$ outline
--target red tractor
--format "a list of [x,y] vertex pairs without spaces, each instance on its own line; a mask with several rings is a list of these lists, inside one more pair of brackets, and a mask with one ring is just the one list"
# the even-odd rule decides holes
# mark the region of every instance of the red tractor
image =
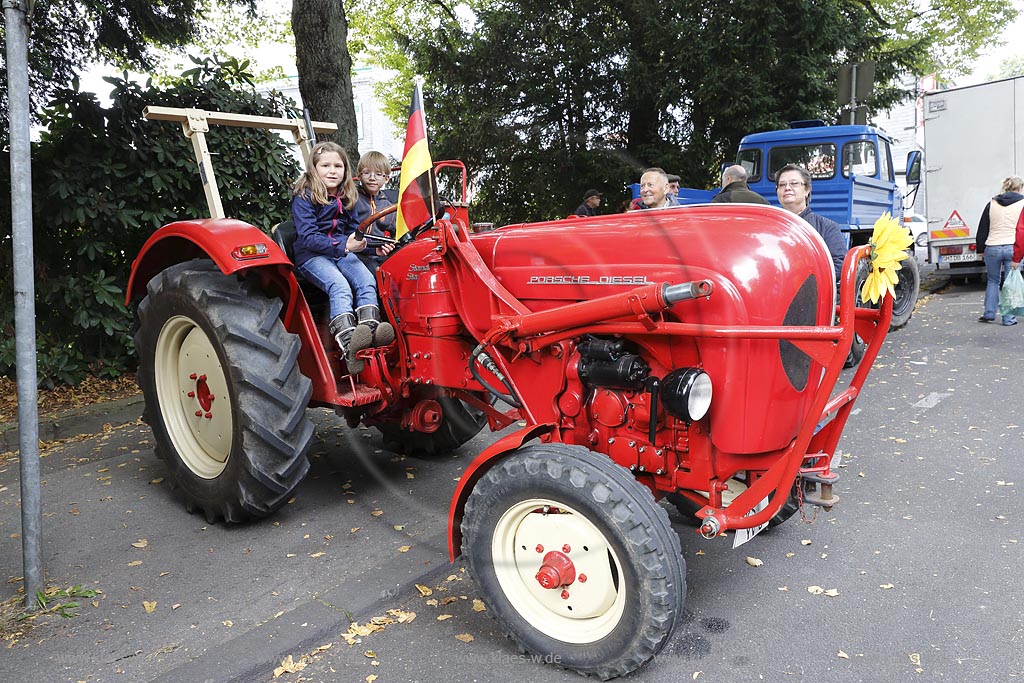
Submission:
[[[398,332],[393,344],[358,352],[366,367],[357,375],[348,373],[327,331],[324,297],[297,279],[282,230],[273,239],[255,227],[229,218],[174,222],[153,234],[135,261],[127,299],[138,303],[139,381],[158,450],[192,508],[213,519],[241,522],[271,514],[291,497],[308,469],[306,454],[314,434],[306,407],[332,406],[352,424],[375,425],[398,448],[423,455],[455,450],[487,425],[494,430],[525,423],[487,447],[466,469],[453,495],[449,525],[451,558],[463,555],[491,610],[521,647],[580,672],[610,679],[641,667],[664,647],[683,611],[686,563],[661,498],[681,508],[708,539],[733,529],[747,535],[808,505],[832,508],[836,444],[890,324],[891,296],[877,309],[854,308],[857,261],[868,257],[868,246],[850,251],[844,267],[837,305],[831,262],[823,241],[806,223],[787,211],[754,205],[710,205],[503,227],[474,234],[463,203],[455,203],[444,219],[413,232],[377,271],[382,310]],[[856,331],[867,343],[866,355],[847,388],[832,395]]]

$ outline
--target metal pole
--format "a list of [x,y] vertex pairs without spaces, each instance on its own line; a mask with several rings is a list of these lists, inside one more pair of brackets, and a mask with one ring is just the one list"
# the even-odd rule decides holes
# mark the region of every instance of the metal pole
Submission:
[[855,123],[855,116],[857,104],[856,93],[858,64],[854,63],[851,70],[850,97],[849,124],[852,125]]
[[10,148],[16,358],[22,512],[22,536],[25,604],[27,611],[35,610],[37,593],[42,590],[40,474],[38,431],[34,280],[28,66],[27,61],[27,21],[25,4],[19,0],[2,0],[6,27]]

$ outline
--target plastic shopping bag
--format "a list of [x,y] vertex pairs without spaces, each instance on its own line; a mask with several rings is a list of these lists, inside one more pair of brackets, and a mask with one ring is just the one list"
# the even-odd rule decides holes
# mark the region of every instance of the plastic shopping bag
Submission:
[[1024,278],[1021,274],[1019,269],[1010,269],[1006,276],[1000,293],[998,309],[1001,316],[1018,315],[1024,315]]

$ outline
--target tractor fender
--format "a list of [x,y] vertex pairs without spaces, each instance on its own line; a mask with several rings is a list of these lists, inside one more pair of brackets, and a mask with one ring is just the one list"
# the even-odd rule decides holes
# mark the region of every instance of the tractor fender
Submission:
[[509,434],[495,442],[479,454],[463,473],[452,499],[450,507],[448,528],[450,560],[454,561],[461,553],[462,535],[461,526],[466,502],[476,483],[485,475],[487,471],[504,458],[523,446],[527,442],[556,431],[555,423],[544,423],[530,426]]
[[[175,264],[195,258],[211,258],[222,272],[229,275],[247,269],[269,266],[284,266],[290,269],[291,263],[274,239],[256,227],[235,219],[198,219],[171,223],[154,232],[140,250],[133,263],[126,293],[126,305],[144,297],[148,281],[158,273]],[[252,244],[258,253],[251,255],[240,255],[238,249]]]
[[[287,330],[300,337],[299,363],[302,373],[313,381],[312,402],[335,406],[340,400],[334,372],[319,336],[315,322],[296,279],[291,261],[274,239],[256,227],[235,219],[199,219],[171,223],[159,229],[146,241],[133,263],[126,294],[126,306],[146,296],[148,282],[160,272],[176,264],[197,258],[210,258],[226,276],[246,271],[260,275],[265,293],[281,299],[283,306],[281,317]],[[252,247],[250,255],[239,252],[242,247]]]

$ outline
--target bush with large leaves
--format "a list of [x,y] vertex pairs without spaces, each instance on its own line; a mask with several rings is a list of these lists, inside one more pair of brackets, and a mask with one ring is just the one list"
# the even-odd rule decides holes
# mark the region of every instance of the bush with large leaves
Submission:
[[[104,108],[91,93],[78,92],[77,86],[59,93],[39,117],[45,129],[33,147],[33,207],[38,359],[39,380],[45,385],[76,383],[89,374],[117,376],[133,369],[134,361],[130,330],[131,316],[123,304],[123,293],[135,254],[154,229],[175,220],[209,215],[190,142],[183,136],[179,124],[144,121],[141,110],[148,105],[187,107],[268,116],[288,116],[289,104],[279,93],[257,94],[246,64],[229,59],[200,61],[167,87],[144,86],[124,78],[110,79],[112,105]],[[264,130],[212,127],[208,136],[225,213],[265,229],[288,215],[291,183],[300,170],[282,137]],[[10,215],[6,215],[0,227],[0,374],[13,375],[15,366]],[[10,162],[4,158],[0,172],[7,177]]]

